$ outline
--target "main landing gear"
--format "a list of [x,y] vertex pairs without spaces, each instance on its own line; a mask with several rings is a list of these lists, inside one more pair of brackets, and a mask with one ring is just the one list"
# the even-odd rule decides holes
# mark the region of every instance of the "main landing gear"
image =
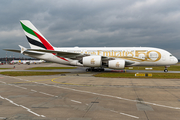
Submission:
[[100,72],[104,71],[104,68],[98,68],[90,67],[92,68],[87,68],[86,71],[88,72],[89,71],[96,72]]
[[168,72],[167,66],[165,66],[164,72]]

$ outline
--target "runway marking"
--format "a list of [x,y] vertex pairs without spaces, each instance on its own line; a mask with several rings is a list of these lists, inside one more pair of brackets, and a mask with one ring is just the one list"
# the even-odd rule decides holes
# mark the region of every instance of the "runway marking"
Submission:
[[20,105],[16,103],[15,103],[11,100],[7,98],[5,98],[0,95],[0,98],[8,101],[12,104],[17,106],[20,107],[24,108],[25,109],[29,112],[39,117],[46,117],[44,115],[40,115],[32,111],[28,108],[22,105]]
[[[34,82],[43,81],[47,81],[52,79],[43,79],[45,80],[41,80],[31,81],[25,80],[27,82],[13,82],[13,84],[20,83],[25,83]],[[24,80],[22,79],[20,78],[19,80]]]
[[[114,98],[127,101],[132,102],[140,102],[137,100],[133,100],[129,99],[116,96],[109,95],[97,93],[86,91],[84,91],[76,89],[69,88],[57,86],[55,85],[48,85],[46,86],[50,86],[62,89],[69,90],[77,92],[85,93],[97,95],[107,97]],[[175,107],[163,105],[149,102],[141,101],[141,103],[149,104],[151,105],[167,108],[180,110],[180,107]],[[14,77],[6,76],[7,77],[16,79],[25,81],[25,79],[22,79]],[[41,84],[43,83],[34,82],[34,83]],[[54,77],[53,79],[55,79]],[[28,81],[27,79],[26,81]]]
[[41,117],[46,117],[43,115],[41,115]]
[[132,115],[131,115],[120,112],[121,115],[123,115],[131,117],[138,119],[140,118]]
[[82,102],[74,100],[70,100],[73,102],[75,102],[81,104]]
[[6,82],[0,81],[2,83],[6,84]]
[[123,115],[131,117],[138,119],[140,118],[132,115],[131,115],[120,112],[121,115]]
[[0,117],[0,120],[6,120],[8,118],[4,117]]
[[[70,88],[62,87],[54,85],[50,85],[57,88],[59,88],[69,90],[77,92],[85,93],[97,95],[107,97],[114,98],[127,101],[132,102],[140,102],[138,100],[133,100],[120,97],[116,96],[108,95],[97,93],[86,91],[79,90]],[[175,109],[180,109],[179,107],[175,107],[163,105],[158,104],[154,103],[147,102],[143,101],[140,101],[143,103],[150,104],[156,106],[168,108]]]
[[27,89],[28,88],[17,86],[18,85],[8,84],[9,85],[16,87],[23,89]]
[[32,81],[27,81],[25,82],[13,82],[10,84],[14,84],[23,83],[28,83]]
[[42,80],[36,80],[32,82],[44,81],[52,80],[50,79],[44,79]]
[[139,119],[139,117],[132,115],[120,112],[120,113],[117,111],[111,110],[110,111],[118,114],[119,113],[119,114],[123,115],[134,118]]
[[50,96],[55,97],[55,95],[47,94],[49,93],[40,92],[39,93]]
[[[47,95],[53,97],[59,97],[51,94],[50,94],[42,92],[39,92],[41,94]],[[27,89],[28,88],[21,87],[16,85],[10,84],[8,84],[8,85],[16,87],[23,89]],[[31,91],[36,92],[38,92],[38,91],[31,89]],[[0,81],[1,82],[5,84],[7,84],[7,83]],[[44,85],[46,85],[45,83]]]
[[31,91],[36,92],[38,91],[31,89]]

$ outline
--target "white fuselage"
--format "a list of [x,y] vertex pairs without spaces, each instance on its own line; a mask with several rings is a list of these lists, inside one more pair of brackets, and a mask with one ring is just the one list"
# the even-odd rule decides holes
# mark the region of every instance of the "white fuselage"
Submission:
[[[177,63],[178,61],[176,57],[172,56],[172,54],[165,50],[157,48],[145,47],[77,47],[71,48],[65,47],[67,48],[55,48],[54,47],[55,51],[72,52],[85,54],[89,54],[92,56],[103,56],[113,58],[116,60],[123,60],[133,62],[133,64],[125,66],[167,66],[172,65]],[[57,56],[51,53],[46,53],[43,55],[31,55],[31,57],[35,57],[36,58],[54,62],[62,64],[73,65],[72,63],[78,60],[68,59],[70,58],[61,59],[59,58],[61,57],[63,58],[63,56],[57,57]]]

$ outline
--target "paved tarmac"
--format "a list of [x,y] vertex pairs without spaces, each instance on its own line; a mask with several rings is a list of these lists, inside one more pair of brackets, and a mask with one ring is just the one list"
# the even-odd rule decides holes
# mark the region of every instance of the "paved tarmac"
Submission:
[[[93,77],[91,73],[81,72],[81,74],[74,72],[68,74],[64,74],[47,76],[26,76],[12,77],[8,76],[0,75],[0,119],[15,120],[179,120],[180,116],[180,79],[145,79],[111,78],[101,78]],[[25,69],[29,67],[40,66],[57,66],[57,64],[42,64],[38,65],[22,65],[16,66],[15,70],[21,70]]]

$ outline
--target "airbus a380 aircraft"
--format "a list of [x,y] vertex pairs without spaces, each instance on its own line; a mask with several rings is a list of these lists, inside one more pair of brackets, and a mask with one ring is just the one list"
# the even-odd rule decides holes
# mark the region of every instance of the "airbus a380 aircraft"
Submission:
[[76,47],[72,48],[68,47],[63,48],[59,48],[52,46],[49,42],[35,27],[30,21],[26,20],[21,20],[20,22],[31,48],[29,49],[26,48],[19,45],[21,49],[22,50],[7,49],[3,49],[5,50],[14,52],[18,52],[28,56],[36,58],[54,62],[62,64],[80,66],[89,67],[86,71],[104,71],[104,68],[107,67],[113,69],[124,69],[125,67],[132,66],[165,66],[164,72],[168,72],[166,65],[167,66],[172,65],[177,63],[178,62],[177,58],[167,51],[162,49],[149,47]]

